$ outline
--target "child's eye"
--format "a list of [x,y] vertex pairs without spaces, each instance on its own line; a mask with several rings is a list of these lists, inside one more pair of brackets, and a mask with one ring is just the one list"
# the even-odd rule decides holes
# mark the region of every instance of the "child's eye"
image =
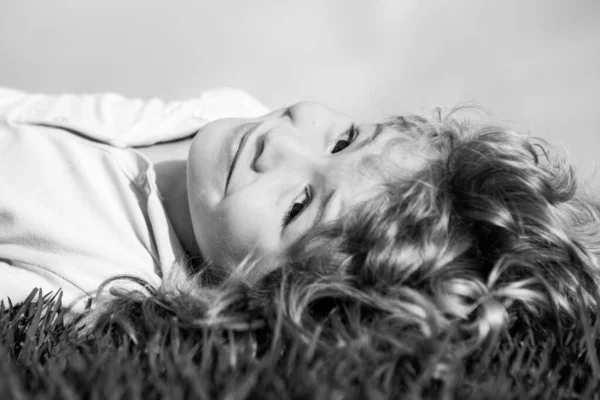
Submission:
[[345,149],[347,147],[355,140],[358,134],[358,130],[353,123],[350,128],[346,131],[341,134],[338,138],[334,147],[331,151],[332,154],[334,154]]
[[290,205],[288,210],[284,216],[282,223],[282,227],[285,227],[289,224],[301,214],[306,208],[310,202],[312,197],[309,187],[305,187],[302,193],[295,198]]

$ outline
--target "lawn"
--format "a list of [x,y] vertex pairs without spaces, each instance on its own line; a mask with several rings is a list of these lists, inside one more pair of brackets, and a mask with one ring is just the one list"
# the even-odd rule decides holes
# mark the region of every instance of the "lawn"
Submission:
[[579,323],[553,331],[537,326],[525,319],[512,322],[510,329],[491,344],[469,353],[461,352],[460,340],[449,336],[425,339],[409,350],[398,343],[360,345],[361,340],[349,341],[350,345],[324,346],[320,342],[328,340],[321,331],[313,332],[310,340],[300,340],[291,321],[281,314],[275,315],[267,311],[243,327],[228,329],[199,327],[166,307],[150,306],[141,298],[128,304],[129,318],[121,318],[117,315],[99,322],[94,331],[85,336],[77,335],[68,314],[60,306],[60,298],[41,297],[35,290],[24,303],[3,305],[0,311],[0,393],[1,399],[213,399],[382,399],[393,398],[422,399],[597,399],[600,380],[600,363],[597,350],[598,320],[583,311]]

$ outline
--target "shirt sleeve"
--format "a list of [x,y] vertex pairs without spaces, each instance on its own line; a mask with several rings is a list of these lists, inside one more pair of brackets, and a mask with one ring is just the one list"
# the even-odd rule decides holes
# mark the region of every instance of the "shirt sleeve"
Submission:
[[232,117],[249,118],[259,116],[269,111],[265,106],[248,94],[238,89],[224,88],[206,91],[198,97],[183,101],[165,102],[157,98],[147,99],[129,99],[114,93],[76,95],[72,94],[53,95],[31,94],[16,90],[0,88],[0,119],[6,122],[57,127],[79,134],[93,140],[109,144],[116,147],[126,147],[147,146],[162,142],[175,140],[191,136],[207,123],[216,119]]

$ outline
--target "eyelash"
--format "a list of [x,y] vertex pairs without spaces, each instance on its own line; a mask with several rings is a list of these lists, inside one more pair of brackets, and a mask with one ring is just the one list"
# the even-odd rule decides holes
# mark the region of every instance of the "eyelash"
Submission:
[[282,222],[282,227],[284,228],[288,225],[302,213],[306,208],[310,202],[312,198],[312,194],[308,186],[304,188],[302,193],[293,200],[291,204],[286,213]]
[[[349,129],[341,134],[338,138],[333,149],[331,151],[332,154],[342,151],[355,141],[356,137],[358,136],[359,132],[355,124],[352,124]],[[338,150],[338,143],[341,142],[345,143],[344,147]],[[347,137],[347,139],[342,139],[343,137]]]
[[[305,187],[302,193],[293,200],[284,216],[282,223],[282,228],[284,228],[299,216],[307,207],[312,199],[312,194],[309,187]],[[353,143],[358,135],[359,132],[355,124],[352,124],[349,129],[342,133],[337,139],[334,147],[331,151],[332,154],[342,151]],[[342,148],[338,149],[338,143],[343,143]],[[341,139],[345,137],[347,139]],[[301,201],[297,200],[301,199]]]

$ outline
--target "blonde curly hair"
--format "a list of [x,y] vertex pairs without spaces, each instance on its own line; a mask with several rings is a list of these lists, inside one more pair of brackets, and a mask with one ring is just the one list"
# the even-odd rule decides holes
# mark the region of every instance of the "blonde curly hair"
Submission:
[[401,330],[410,325],[426,336],[437,335],[450,327],[460,330],[464,339],[476,346],[511,326],[514,318],[523,312],[542,322],[551,320],[560,323],[578,318],[578,305],[596,311],[599,292],[600,207],[598,201],[578,190],[574,171],[563,159],[550,155],[549,146],[541,140],[521,135],[501,126],[474,126],[449,118],[432,122],[419,117],[399,117],[390,122],[393,127],[418,141],[429,150],[430,160],[423,169],[411,176],[389,181],[385,192],[337,222],[310,232],[290,249],[278,275],[286,278],[285,308],[295,323],[311,331],[321,322],[312,316],[315,303],[327,298],[342,299],[365,306],[371,316],[377,314]]

